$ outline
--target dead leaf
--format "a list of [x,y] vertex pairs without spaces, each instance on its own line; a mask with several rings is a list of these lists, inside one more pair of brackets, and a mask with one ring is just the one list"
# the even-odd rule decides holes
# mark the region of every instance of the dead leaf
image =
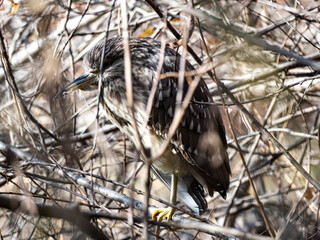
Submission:
[[155,27],[151,26],[149,26],[149,27],[145,29],[146,30],[137,37],[147,37],[152,35],[155,30]]
[[14,3],[14,1],[13,0],[9,0],[12,4],[12,6],[10,16],[16,14],[17,11],[19,7],[19,4]]
[[172,22],[180,22],[180,19],[176,18],[173,18],[169,21]]
[[313,193],[312,189],[308,188],[304,194],[304,197],[308,200],[310,201],[313,197]]

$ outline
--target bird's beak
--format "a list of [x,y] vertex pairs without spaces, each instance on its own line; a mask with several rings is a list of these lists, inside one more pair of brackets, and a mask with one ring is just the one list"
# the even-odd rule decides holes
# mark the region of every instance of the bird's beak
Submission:
[[68,92],[72,92],[79,89],[86,89],[86,88],[94,83],[95,83],[95,79],[97,75],[98,74],[92,73],[86,73],[77,78],[73,81],[60,90],[54,98],[54,100],[61,96],[63,93]]

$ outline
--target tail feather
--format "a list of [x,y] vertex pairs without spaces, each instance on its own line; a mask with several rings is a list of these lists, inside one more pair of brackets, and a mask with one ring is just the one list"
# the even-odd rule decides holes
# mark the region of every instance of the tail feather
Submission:
[[189,185],[188,192],[193,199],[196,203],[198,207],[199,211],[198,215],[199,214],[201,214],[205,212],[207,208],[207,202],[205,198],[203,186],[197,182],[195,178],[194,180],[190,186]]

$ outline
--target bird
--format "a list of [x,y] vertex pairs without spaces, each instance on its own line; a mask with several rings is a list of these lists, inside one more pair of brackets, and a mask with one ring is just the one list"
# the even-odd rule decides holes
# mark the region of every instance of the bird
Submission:
[[[158,76],[158,69],[161,57],[161,42],[150,37],[137,38],[129,37],[129,48],[130,48],[133,97],[134,105],[133,109],[136,124],[136,128],[132,125],[133,121],[127,102],[124,57],[124,43],[122,37],[113,37],[96,44],[84,57],[83,62],[85,73],[68,84],[58,92],[57,97],[76,90],[94,90],[101,86],[100,102],[107,118],[123,132],[137,149],[139,149],[139,141],[135,136],[137,129],[140,134],[142,143],[151,158],[156,157],[151,164],[151,168],[156,176],[171,190],[170,201],[174,206],[177,202],[177,197],[196,214],[201,215],[207,210],[206,192],[211,196],[216,190],[224,199],[229,186],[231,173],[227,151],[226,135],[223,121],[218,108],[211,97],[205,81],[201,78],[196,88],[180,122],[167,147],[162,155],[157,157],[157,152],[168,136],[168,132],[173,120],[176,108],[182,102],[177,102],[177,93],[182,92],[183,99],[189,90],[190,80],[194,80],[195,76],[184,78],[179,91],[179,81],[177,75],[172,74],[163,75],[167,73],[179,73],[180,69],[181,55],[168,45],[165,46],[163,62],[160,72],[162,77]],[[152,218],[171,220],[175,211],[173,207],[158,209],[152,214]],[[147,111],[148,100],[155,82],[157,85],[152,104],[151,111]],[[196,70],[190,63],[186,61],[185,72]],[[141,160],[146,160],[147,156],[141,152]],[[100,67],[102,55],[103,56],[102,65],[102,71]],[[99,86],[100,77],[102,82]]]

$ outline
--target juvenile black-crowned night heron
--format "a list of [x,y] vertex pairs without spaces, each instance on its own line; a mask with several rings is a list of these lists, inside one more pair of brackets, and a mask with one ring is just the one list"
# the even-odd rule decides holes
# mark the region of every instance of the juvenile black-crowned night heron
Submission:
[[[224,198],[229,185],[230,166],[226,151],[227,147],[224,127],[218,108],[214,105],[205,82],[201,79],[179,125],[166,150],[163,154],[152,162],[152,167],[155,173],[171,190],[171,203],[176,204],[176,194],[190,208],[197,214],[202,214],[207,208],[203,186],[212,197],[214,191],[218,191]],[[131,38],[129,42],[132,65],[132,79],[135,116],[138,130],[141,135],[142,144],[148,149],[151,157],[156,156],[159,148],[166,138],[175,113],[177,95],[178,91],[178,77],[168,77],[160,79],[154,98],[151,112],[148,117],[147,105],[153,84],[158,80],[157,69],[161,58],[160,54],[161,43],[151,38]],[[122,132],[126,134],[132,143],[138,147],[138,143],[132,123],[133,121],[127,105],[123,44],[123,38],[111,38],[105,43],[104,41],[94,47],[84,58],[84,65],[86,73],[73,81],[60,91],[58,95],[64,92],[79,89],[91,90],[98,88],[100,65],[103,48],[105,47],[102,76],[102,84],[103,92],[101,102],[107,116]],[[165,49],[165,57],[160,74],[171,72],[179,72],[181,56],[168,45]],[[171,207],[154,212],[153,218],[159,213],[158,219],[166,218],[170,220],[174,211]],[[185,78],[183,85],[183,98],[189,89],[189,84]],[[186,62],[186,71],[194,70],[191,64]],[[142,155],[142,160],[146,157]]]

